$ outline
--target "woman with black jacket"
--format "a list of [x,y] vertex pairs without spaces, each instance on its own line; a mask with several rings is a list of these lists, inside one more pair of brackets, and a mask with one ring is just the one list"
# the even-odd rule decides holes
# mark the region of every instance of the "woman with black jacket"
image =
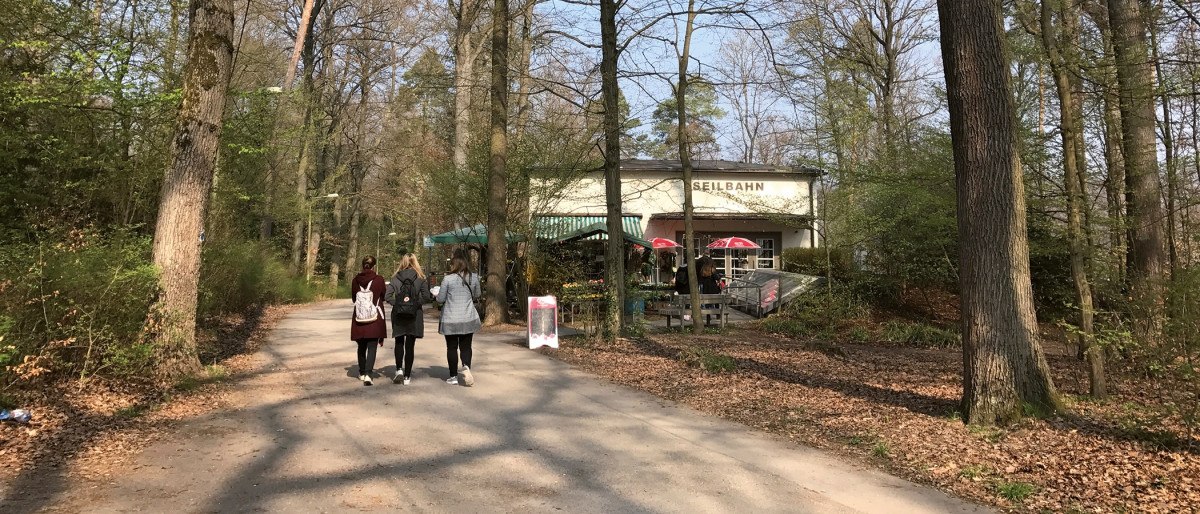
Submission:
[[423,305],[432,299],[429,286],[418,260],[414,254],[408,253],[401,257],[398,270],[387,285],[387,302],[393,306],[391,314],[392,330],[395,343],[396,372],[393,378],[393,383],[407,385],[411,384],[412,368],[414,360],[415,341],[424,336],[424,324]]

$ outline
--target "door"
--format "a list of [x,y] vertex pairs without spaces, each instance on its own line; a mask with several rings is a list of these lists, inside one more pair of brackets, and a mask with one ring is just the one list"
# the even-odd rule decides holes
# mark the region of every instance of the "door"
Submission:
[[774,253],[775,240],[771,238],[763,238],[755,241],[761,248],[758,253],[756,264],[757,268],[762,269],[771,269],[775,268]]

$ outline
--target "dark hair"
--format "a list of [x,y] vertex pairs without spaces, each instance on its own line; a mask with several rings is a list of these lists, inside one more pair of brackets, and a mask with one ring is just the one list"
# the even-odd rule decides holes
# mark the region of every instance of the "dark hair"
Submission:
[[362,265],[363,269],[373,269],[376,264],[376,258],[373,256],[367,256],[362,259]]
[[464,278],[470,273],[470,268],[469,263],[464,252],[456,250],[451,258],[450,273],[453,274],[457,274]]
[[715,272],[715,266],[713,260],[710,258],[706,257],[701,259],[700,258],[699,267],[700,276],[707,277],[713,276]]

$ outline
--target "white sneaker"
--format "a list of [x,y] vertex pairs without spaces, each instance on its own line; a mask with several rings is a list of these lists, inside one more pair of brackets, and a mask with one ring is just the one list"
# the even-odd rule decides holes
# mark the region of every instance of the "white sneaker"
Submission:
[[365,386],[369,386],[374,385],[370,376],[365,374],[360,376],[360,378],[363,382]]
[[407,385],[406,386],[411,384],[411,379],[407,377],[406,376],[403,380],[403,385]]
[[445,380],[446,383],[450,385],[459,385],[459,381],[457,376],[453,376]]
[[407,378],[405,376],[402,371],[397,371],[392,381],[394,384],[398,384],[402,382],[402,381],[407,382]]
[[475,382],[472,374],[468,366],[464,366],[458,375],[461,376],[461,381],[464,385],[468,387],[473,386]]

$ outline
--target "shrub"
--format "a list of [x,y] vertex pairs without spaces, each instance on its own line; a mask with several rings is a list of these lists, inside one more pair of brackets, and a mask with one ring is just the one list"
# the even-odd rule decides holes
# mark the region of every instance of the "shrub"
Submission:
[[952,348],[961,346],[961,335],[957,332],[937,327],[929,324],[896,320],[891,320],[884,325],[883,336],[886,340],[895,343],[924,348]]
[[5,314],[0,320],[0,366],[0,372],[18,379],[30,379],[53,372],[67,372],[84,376],[100,372],[123,376],[139,373],[148,361],[149,350],[141,346],[138,339],[150,306],[158,292],[156,269],[149,262],[151,243],[150,238],[119,231],[103,236],[93,232],[75,230],[55,241],[5,245],[0,255],[0,308]]
[[859,297],[842,284],[836,283],[827,287],[815,288],[799,296],[783,307],[777,317],[782,319],[767,318],[761,322],[764,330],[782,333],[795,337],[806,334],[840,332],[864,320],[869,310]]
[[831,269],[833,278],[841,280],[848,279],[852,273],[854,265],[852,252],[843,248],[829,248],[827,255],[825,247],[820,248],[787,248],[781,253],[783,271],[823,277],[826,277]]
[[704,347],[690,347],[680,352],[680,360],[689,366],[696,367],[708,372],[715,373],[730,372],[736,369],[736,361],[731,357],[720,353],[710,348]]
[[234,312],[243,312],[255,306],[278,303],[296,303],[311,300],[323,294],[333,293],[323,289],[323,283],[309,284],[301,277],[292,276],[285,265],[276,258],[272,257],[255,242],[214,242],[205,245],[201,273],[198,311],[200,316]]

